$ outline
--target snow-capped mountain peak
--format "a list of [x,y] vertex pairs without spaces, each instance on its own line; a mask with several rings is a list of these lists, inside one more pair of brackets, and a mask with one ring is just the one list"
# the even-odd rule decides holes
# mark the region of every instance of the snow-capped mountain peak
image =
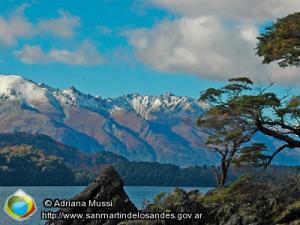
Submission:
[[38,109],[37,103],[42,103],[54,106],[57,108],[60,105],[66,105],[86,108],[98,112],[106,111],[109,113],[117,109],[134,110],[137,114],[146,119],[153,119],[171,114],[178,114],[178,116],[183,116],[183,114],[198,113],[198,114],[202,113],[202,109],[199,103],[198,103],[192,98],[181,96],[177,96],[171,93],[165,93],[158,96],[154,96],[135,94],[128,94],[120,97],[104,99],[98,96],[96,97],[89,94],[85,94],[81,92],[74,87],[70,87],[63,90],[53,88],[42,83],[39,84],[16,75],[2,75],[0,78],[0,93],[1,99],[23,102]]
[[41,87],[35,83],[29,80],[25,79],[20,76],[14,75],[0,75],[0,95],[2,99],[5,98],[3,99],[15,100],[24,101],[28,103],[34,103],[39,102],[43,103],[48,101],[47,94],[47,89]]
[[120,106],[128,108],[132,108],[137,114],[146,119],[154,119],[159,117],[163,118],[162,113],[165,116],[169,114],[174,114],[172,115],[181,114],[186,113],[188,114],[192,112],[195,113],[199,113],[199,114],[203,112],[200,106],[194,99],[187,97],[181,96],[177,96],[171,93],[166,93],[159,96],[154,96],[134,94],[130,94],[122,96],[118,98],[113,99],[109,99],[110,104],[120,107]]

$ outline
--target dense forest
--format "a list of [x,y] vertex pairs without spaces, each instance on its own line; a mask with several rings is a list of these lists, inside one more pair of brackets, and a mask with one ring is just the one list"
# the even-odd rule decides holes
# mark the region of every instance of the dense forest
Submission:
[[[207,165],[201,166],[193,166],[185,168],[181,168],[178,166],[170,164],[162,164],[154,162],[127,162],[115,165],[116,169],[123,179],[126,185],[132,186],[136,186],[140,185],[145,186],[164,186],[209,187],[215,187],[217,183],[215,172],[216,167]],[[286,178],[290,174],[300,174],[300,166],[296,167],[289,166],[280,166],[272,165],[265,170],[262,168],[250,167],[237,168],[239,167],[232,167],[229,172],[228,183],[235,181],[239,176],[246,175],[252,177],[256,180],[262,180],[279,181]]]
[[[1,165],[0,172],[1,176],[0,185],[5,186],[10,185],[83,185],[89,183],[99,172],[101,166],[119,163],[129,161],[123,157],[110,152],[101,152],[90,154],[85,153],[71,147],[58,142],[45,135],[37,134],[30,134],[18,132],[19,133],[7,134],[0,134],[0,155]],[[63,179],[64,176],[68,178]]]
[[66,185],[75,184],[75,177],[73,172],[71,168],[66,165],[62,159],[55,156],[50,156],[46,155],[43,151],[37,149],[31,146],[25,145],[18,145],[20,146],[6,147],[2,148],[0,152],[0,169],[1,185],[9,186],[18,185],[47,185]]
[[128,161],[126,158],[110,152],[105,151],[91,154],[87,154],[77,149],[63,144],[54,140],[47,135],[39,134],[30,134],[22,132],[11,133],[4,133],[0,134],[0,148],[8,146],[27,145],[33,146],[44,151],[47,155],[53,155],[64,159],[65,162],[68,163],[77,168],[86,167],[93,168],[98,166],[96,165],[111,164]]
[[197,166],[185,168],[181,168],[178,166],[170,164],[162,164],[154,162],[128,162],[115,165],[116,169],[123,179],[126,185],[135,186],[141,185],[146,186],[183,186],[212,187],[216,185],[215,179],[213,175],[213,167],[207,166]]
[[[4,186],[39,185],[53,186],[60,185],[87,185],[99,174],[102,167],[106,165],[113,165],[124,180],[126,186],[178,186],[201,187],[212,187],[217,185],[216,175],[215,177],[216,166],[211,165],[195,166],[184,168],[170,164],[163,164],[155,162],[131,162],[124,158],[113,153],[107,152],[102,152],[91,154],[87,154],[75,149],[55,141],[49,137],[44,135],[32,135],[24,133],[17,133],[13,134],[0,134],[0,185]],[[253,167],[234,168],[230,169],[229,173],[228,182],[234,181],[241,175],[252,175],[259,179],[280,179],[291,173],[299,173],[300,167],[271,166],[266,170]]]

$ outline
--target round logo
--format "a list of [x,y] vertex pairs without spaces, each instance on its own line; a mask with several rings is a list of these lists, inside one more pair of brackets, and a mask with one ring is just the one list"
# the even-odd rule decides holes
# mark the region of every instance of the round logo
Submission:
[[5,205],[4,210],[9,216],[15,220],[19,221],[23,221],[27,219],[35,213],[37,209],[36,206],[34,199],[23,191],[24,190],[18,190],[18,191],[9,197],[6,201]]

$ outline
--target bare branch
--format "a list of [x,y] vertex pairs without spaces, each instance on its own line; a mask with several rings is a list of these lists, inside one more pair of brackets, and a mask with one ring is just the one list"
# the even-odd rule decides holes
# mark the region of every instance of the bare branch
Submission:
[[284,149],[289,148],[294,148],[288,144],[283,144],[285,145],[280,146],[272,155],[267,158],[269,158],[267,162],[264,167],[265,170],[271,163],[277,154],[278,154],[284,150]]
[[292,88],[288,88],[286,91],[286,93],[280,100],[282,101],[286,99],[290,96]]
[[265,93],[265,91],[272,87],[274,84],[272,81],[270,84],[261,90],[260,89],[259,95],[263,95],[261,94]]

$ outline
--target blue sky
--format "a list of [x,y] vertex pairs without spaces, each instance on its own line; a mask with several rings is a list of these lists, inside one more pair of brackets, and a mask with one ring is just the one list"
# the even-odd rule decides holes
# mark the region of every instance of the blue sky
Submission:
[[[270,7],[270,13],[265,10],[260,11],[255,8],[245,16],[236,5],[228,9],[220,10],[215,1],[192,0],[182,6],[179,0],[144,0],[66,0],[18,1],[2,0],[0,7],[1,12],[0,21],[0,74],[18,74],[37,82],[43,82],[58,89],[73,86],[84,92],[105,97],[111,97],[129,93],[136,93],[156,95],[166,92],[171,92],[178,95],[184,95],[198,97],[200,91],[211,86],[219,85],[228,78],[241,75],[247,75],[259,82],[273,81],[289,85],[297,79],[295,68],[283,71],[275,65],[267,66],[260,65],[260,60],[254,54],[253,48],[256,36],[263,28],[262,24],[268,24],[277,17],[286,15],[296,8],[300,8],[299,4],[292,0],[285,1],[277,11]],[[241,7],[248,7],[246,0],[241,0]],[[261,8],[259,0],[256,7]],[[231,37],[234,32],[238,34]],[[274,10],[278,14],[272,14]]]

